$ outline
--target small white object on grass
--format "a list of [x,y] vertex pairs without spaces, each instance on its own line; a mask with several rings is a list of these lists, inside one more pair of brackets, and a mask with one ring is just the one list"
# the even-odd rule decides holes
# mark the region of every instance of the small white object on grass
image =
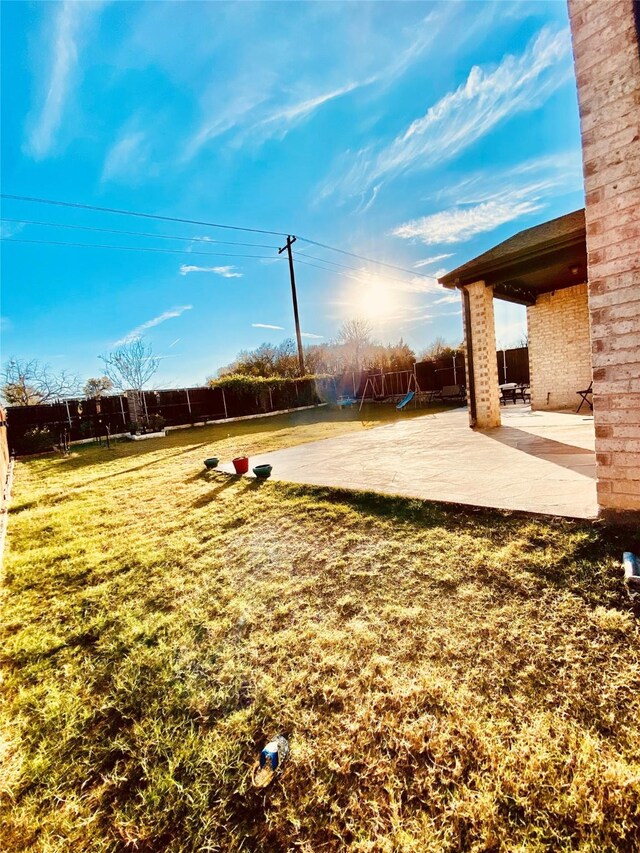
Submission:
[[270,783],[277,772],[281,770],[289,752],[289,745],[287,740],[283,735],[278,735],[270,740],[262,750],[259,757],[254,766],[252,777],[253,784],[257,787],[264,787]]

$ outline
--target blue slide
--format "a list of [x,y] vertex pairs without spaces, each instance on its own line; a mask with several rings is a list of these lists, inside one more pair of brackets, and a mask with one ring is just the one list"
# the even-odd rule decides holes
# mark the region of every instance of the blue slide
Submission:
[[396,407],[397,410],[401,410],[405,408],[411,401],[415,395],[415,391],[409,391],[403,400],[398,403]]

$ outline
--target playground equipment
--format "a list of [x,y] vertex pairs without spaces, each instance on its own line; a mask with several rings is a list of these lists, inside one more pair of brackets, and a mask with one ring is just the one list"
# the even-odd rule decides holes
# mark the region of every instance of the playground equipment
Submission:
[[396,410],[403,410],[413,399],[417,404],[417,397],[421,392],[416,375],[415,363],[413,369],[388,373],[375,374],[367,377],[360,401],[359,412],[362,408],[365,399],[372,399],[376,401],[398,400]]
[[398,411],[402,410],[414,399],[415,395],[415,391],[409,391],[405,397],[395,406]]
[[357,404],[357,399],[349,397],[342,396],[337,398],[337,405],[341,408],[348,408],[352,406]]

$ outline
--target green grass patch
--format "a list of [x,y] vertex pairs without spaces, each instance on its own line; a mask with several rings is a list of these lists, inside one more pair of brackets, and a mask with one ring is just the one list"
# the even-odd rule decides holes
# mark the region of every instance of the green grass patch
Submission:
[[[70,456],[27,459],[17,464],[2,593],[3,704],[1,848],[8,851],[342,851],[628,851],[640,846],[640,639],[622,592],[620,561],[622,550],[639,545],[598,524],[548,520],[349,492],[232,478],[203,468],[204,457],[226,459],[362,429],[397,415],[388,407],[372,407],[364,413],[321,411],[173,432],[163,440],[74,449]],[[251,787],[250,769],[262,744],[278,731],[290,738],[291,755],[281,776],[261,792]]]

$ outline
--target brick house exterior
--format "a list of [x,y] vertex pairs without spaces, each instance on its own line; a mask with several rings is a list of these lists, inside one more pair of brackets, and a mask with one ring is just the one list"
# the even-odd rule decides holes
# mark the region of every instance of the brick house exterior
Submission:
[[640,511],[640,52],[639,31],[640,9],[630,0],[607,2],[600,0],[568,0],[581,124],[586,206],[586,236],[588,255],[598,503],[604,512]]
[[527,307],[527,319],[532,409],[539,410],[576,409],[576,390],[589,388],[592,374],[587,284],[582,284],[539,295],[534,306]]
[[494,297],[527,305],[532,402],[533,409],[576,407],[576,392],[593,382],[593,396],[598,504],[603,515],[640,518],[640,3],[629,0],[568,0],[581,125],[586,208],[521,232],[439,279],[448,288],[459,288],[463,299],[470,426],[487,429],[501,425],[495,354],[495,334],[492,302]]

